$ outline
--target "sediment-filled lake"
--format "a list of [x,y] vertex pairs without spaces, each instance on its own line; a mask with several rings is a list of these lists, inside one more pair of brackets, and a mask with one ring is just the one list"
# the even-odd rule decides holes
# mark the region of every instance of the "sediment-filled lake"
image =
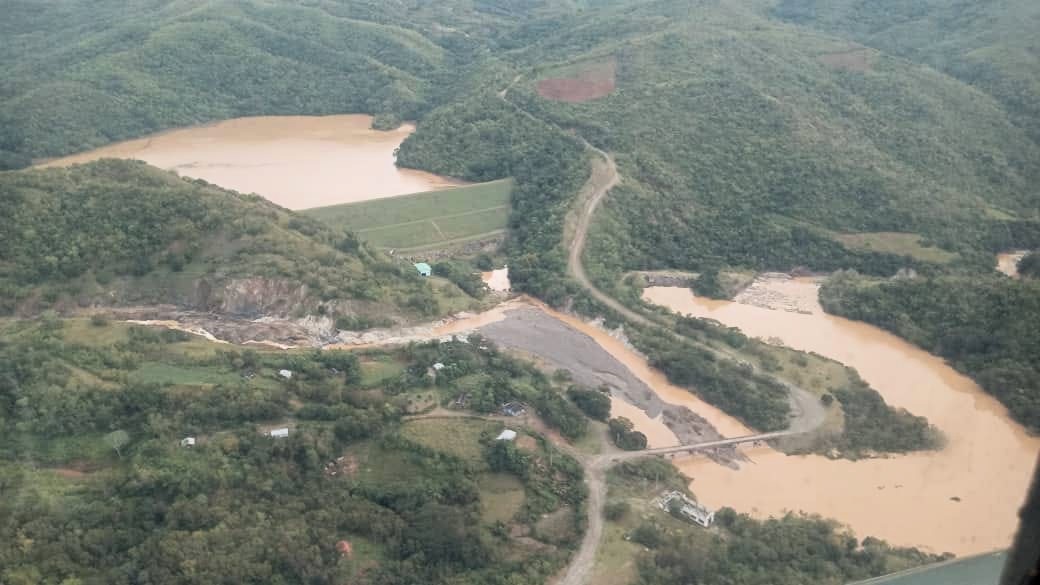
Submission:
[[398,168],[395,164],[395,150],[416,127],[407,123],[395,130],[386,132],[370,129],[372,117],[365,115],[335,115],[331,116],[273,116],[238,118],[207,125],[166,131],[149,137],[117,143],[94,150],[45,162],[40,167],[63,166],[106,158],[127,158],[140,160],[187,177],[202,179],[228,189],[260,195],[286,208],[301,209],[353,202],[456,186],[462,182],[420,171]]

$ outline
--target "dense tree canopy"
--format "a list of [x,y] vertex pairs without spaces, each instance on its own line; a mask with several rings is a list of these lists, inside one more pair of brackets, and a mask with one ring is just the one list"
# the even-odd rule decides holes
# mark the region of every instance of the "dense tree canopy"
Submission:
[[[398,373],[374,382],[366,379],[356,354],[332,351],[262,352],[202,342],[186,334],[110,323],[48,319],[0,325],[0,425],[7,430],[0,452],[0,575],[2,583],[288,583],[429,584],[542,583],[567,557],[581,528],[581,516],[571,513],[573,527],[564,535],[533,535],[538,545],[519,552],[508,534],[511,526],[528,534],[542,515],[577,510],[586,496],[578,463],[544,443],[519,449],[510,442],[506,466],[495,453],[497,425],[475,439],[476,459],[466,459],[405,435],[401,395],[432,391],[451,398],[465,375],[431,391],[425,369],[431,358],[465,366],[468,373],[512,380],[512,397],[533,402],[543,393],[557,393],[531,365],[460,342],[414,346],[391,354],[368,353],[364,359],[403,364]],[[486,518],[482,484],[491,472],[521,493],[523,503],[505,521]],[[278,425],[291,428],[288,438],[274,439],[263,432]],[[288,381],[277,374],[280,368],[295,373]],[[451,448],[461,441],[449,435]],[[196,442],[181,446],[188,435]]]
[[[345,317],[393,319],[402,316],[435,316],[440,310],[430,285],[415,276],[410,266],[400,266],[360,245],[351,233],[338,233],[316,221],[284,210],[260,198],[219,189],[200,181],[187,181],[137,162],[109,159],[67,168],[0,173],[0,312],[37,312],[54,305],[91,304],[167,303],[232,313],[336,313],[341,306]],[[238,300],[224,288],[245,281],[270,290],[266,304],[247,299]],[[460,277],[459,282],[476,295],[483,291]]]

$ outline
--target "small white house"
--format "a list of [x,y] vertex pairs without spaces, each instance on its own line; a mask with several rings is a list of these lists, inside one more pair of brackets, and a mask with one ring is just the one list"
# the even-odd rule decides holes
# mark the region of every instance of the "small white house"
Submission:
[[289,436],[289,427],[282,427],[284,428],[279,428],[269,431],[268,436],[275,438],[285,438]]
[[180,441],[181,447],[191,447],[196,445],[196,437],[186,437]]
[[293,374],[293,372],[289,370],[285,369],[281,369],[278,373],[282,378],[287,379],[287,380],[292,378]]
[[432,365],[433,369],[437,371],[443,370],[446,366],[442,363],[439,362]]
[[505,429],[496,437],[496,440],[503,441],[514,441],[517,437],[517,432],[513,430]]

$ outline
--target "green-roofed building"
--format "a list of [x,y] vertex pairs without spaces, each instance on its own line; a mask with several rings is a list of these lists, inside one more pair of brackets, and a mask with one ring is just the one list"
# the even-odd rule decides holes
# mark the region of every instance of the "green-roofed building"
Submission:
[[852,585],[997,585],[1007,556],[1006,552],[994,552],[911,569],[895,574],[858,582]]
[[420,276],[425,277],[429,277],[432,273],[432,269],[429,263],[421,262],[414,265]]

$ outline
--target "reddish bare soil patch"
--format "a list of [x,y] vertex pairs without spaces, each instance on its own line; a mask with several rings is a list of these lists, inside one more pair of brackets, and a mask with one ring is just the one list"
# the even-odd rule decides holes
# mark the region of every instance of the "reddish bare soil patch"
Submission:
[[823,64],[833,68],[862,72],[868,71],[872,69],[872,62],[871,55],[868,49],[863,48],[821,55],[817,58]]
[[66,468],[53,468],[51,471],[57,475],[64,478],[73,479],[83,478],[88,474],[86,472],[74,469]]
[[574,75],[569,77],[546,78],[539,81],[537,85],[537,91],[540,96],[549,100],[577,103],[588,101],[606,96],[613,92],[616,86],[616,63],[613,59],[606,62],[591,64]]
[[535,452],[538,448],[538,444],[535,438],[525,434],[520,436],[516,441],[516,444],[519,449]]

